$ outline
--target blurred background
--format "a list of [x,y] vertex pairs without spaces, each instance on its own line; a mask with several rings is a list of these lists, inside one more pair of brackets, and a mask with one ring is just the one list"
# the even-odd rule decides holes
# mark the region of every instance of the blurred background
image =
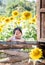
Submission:
[[10,37],[13,35],[13,29],[17,27],[20,27],[22,29],[23,35],[22,37],[27,41],[28,40],[29,41],[33,41],[37,40],[37,31],[36,22],[37,18],[36,11],[36,0],[12,0],[14,1],[10,0],[0,0],[0,39],[1,41],[5,41]]

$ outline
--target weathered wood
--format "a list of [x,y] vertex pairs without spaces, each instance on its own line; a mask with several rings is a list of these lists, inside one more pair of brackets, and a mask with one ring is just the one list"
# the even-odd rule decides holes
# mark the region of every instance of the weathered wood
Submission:
[[[11,62],[10,63],[14,62],[18,62],[26,59],[30,59],[29,58],[28,52],[23,52],[25,51],[21,52],[23,51],[13,50],[3,50],[3,53],[7,53],[6,54],[5,58],[4,55],[2,58],[4,59],[0,59],[0,62],[4,62],[6,63],[9,62],[7,63]],[[1,51],[2,51],[2,50],[1,49]]]
[[33,42],[29,41],[30,42],[19,42],[15,41],[17,42],[0,42],[0,49],[12,49],[10,48],[14,49],[15,47],[15,49],[28,48],[32,48],[32,45],[37,45],[38,42],[37,41]]
[[45,0],[37,0],[37,29],[38,27],[37,32],[37,40],[40,42],[45,41]]
[[26,60],[25,62],[21,62],[13,63],[0,63],[0,65],[28,65],[28,62]]
[[[44,63],[40,62],[37,61],[35,65],[45,65]],[[30,62],[29,65],[33,65],[33,62]]]
[[40,11],[40,12],[45,13],[45,8],[41,8]]
[[36,10],[37,14],[37,40],[40,41],[40,7],[41,9],[40,4],[41,6],[40,0],[37,0],[37,12]]
[[[29,56],[28,53],[25,52],[17,51],[17,50],[15,51],[15,50],[10,50],[10,49],[22,49],[22,48],[32,48],[32,45],[37,45],[37,41],[33,42],[30,41],[28,43],[26,40],[25,42],[18,42],[18,41],[15,41],[15,42],[2,42],[0,41],[0,49],[1,51],[0,52],[2,51],[1,49],[3,49],[4,50],[3,53],[5,53],[8,54],[7,57],[5,57],[5,59],[0,60],[0,62],[5,62],[6,63],[8,62],[8,63],[20,62],[24,60],[29,59]],[[7,50],[6,50],[7,49]],[[8,53],[9,53],[9,54]],[[9,55],[9,56],[8,55]]]
[[45,8],[45,0],[42,0],[42,8]]
[[[25,52],[19,52],[17,54],[15,53],[15,55],[10,55],[9,57],[8,56],[6,58],[0,59],[0,62],[6,62],[6,63],[8,62],[9,63],[10,62],[11,63],[11,62],[19,62],[19,61],[22,61],[22,60],[29,59],[29,56],[28,53]],[[8,51],[9,52],[9,51]],[[15,52],[15,51],[14,52]],[[13,52],[12,52],[13,53]]]
[[[26,60],[21,62],[11,63],[0,63],[0,65],[33,65],[33,62],[28,63],[28,59]],[[44,63],[36,62],[36,64],[34,65],[45,65]]]

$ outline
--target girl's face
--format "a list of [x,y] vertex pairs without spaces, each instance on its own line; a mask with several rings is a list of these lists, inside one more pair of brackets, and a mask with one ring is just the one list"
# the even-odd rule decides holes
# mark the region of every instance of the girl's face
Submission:
[[15,33],[15,37],[16,39],[20,39],[22,35],[22,33],[18,30],[16,30]]

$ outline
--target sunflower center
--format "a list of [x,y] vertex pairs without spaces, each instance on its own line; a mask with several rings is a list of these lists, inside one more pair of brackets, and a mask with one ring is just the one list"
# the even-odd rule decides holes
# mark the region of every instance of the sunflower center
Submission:
[[17,12],[15,12],[14,15],[17,15]]
[[40,55],[39,54],[40,52],[38,50],[34,52],[34,56]]
[[27,17],[31,15],[28,13],[25,14],[26,18]]
[[9,18],[12,20],[13,20],[13,18]]
[[10,19],[6,19],[6,22],[10,21],[8,20]]
[[2,28],[0,28],[0,33],[2,30]]
[[34,19],[31,21],[35,22],[35,19]]

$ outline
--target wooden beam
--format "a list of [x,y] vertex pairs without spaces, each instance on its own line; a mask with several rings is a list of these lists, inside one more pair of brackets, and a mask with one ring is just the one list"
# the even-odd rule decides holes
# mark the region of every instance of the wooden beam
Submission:
[[11,55],[12,56],[8,57],[1,59],[0,60],[1,63],[12,63],[21,62],[23,60],[29,59],[29,57],[28,53],[24,52],[20,52],[20,56],[19,54],[17,55],[13,55],[15,56]]
[[40,11],[40,12],[45,13],[45,8],[41,8]]
[[14,49],[15,47],[15,49],[28,48],[32,48],[32,45],[37,45],[38,42],[37,41],[31,42],[32,41],[26,42],[28,41],[22,42],[14,41],[16,42],[0,42],[0,49],[12,49],[10,48]]

